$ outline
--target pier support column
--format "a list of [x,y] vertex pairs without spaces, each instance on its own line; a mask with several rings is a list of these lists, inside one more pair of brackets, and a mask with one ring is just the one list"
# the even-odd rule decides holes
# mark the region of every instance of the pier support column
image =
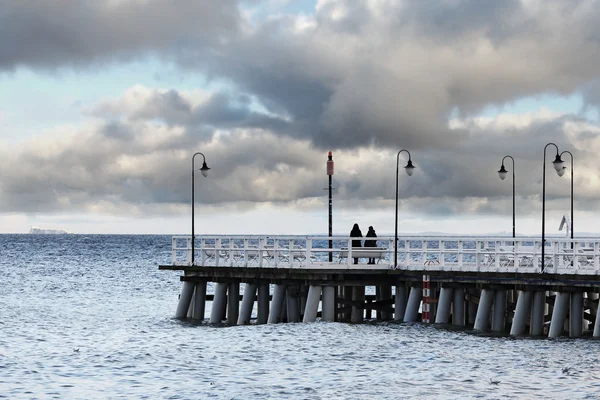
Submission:
[[288,285],[287,288],[286,300],[287,314],[287,322],[300,322],[299,315],[299,304],[298,285]]
[[352,302],[353,298],[353,287],[351,286],[345,286],[343,287],[344,299],[349,303],[344,305],[346,309],[344,313],[343,321],[348,322],[350,322],[352,318],[352,307],[350,306],[350,302]]
[[216,324],[221,323],[223,314],[226,309],[228,283],[216,283],[211,311],[210,322],[212,324]]
[[395,301],[394,316],[394,320],[398,321],[402,321],[404,318],[406,308],[407,300],[407,289],[405,285],[395,286]]
[[499,289],[495,291],[495,296],[494,300],[492,324],[491,328],[493,332],[503,332],[505,328],[505,318],[507,298],[506,295],[506,290]]
[[534,294],[532,311],[531,315],[531,319],[530,334],[533,336],[542,336],[543,334],[545,313],[546,307],[546,291],[535,291]]
[[488,289],[483,289],[481,294],[474,326],[474,329],[478,331],[484,332],[488,329],[490,312],[494,295],[493,291]]
[[312,284],[309,288],[307,300],[305,309],[304,313],[303,322],[314,322],[316,319],[318,311],[318,307],[321,295],[321,286],[314,286]]
[[[383,301],[390,300],[392,297],[392,289],[390,285],[385,285],[381,286],[381,300]],[[385,321],[388,321],[392,319],[392,315],[391,313],[386,311],[382,311],[381,314],[381,319]]]
[[269,292],[269,283],[261,282],[258,286],[258,294],[257,324],[265,324],[268,322],[270,293]]
[[593,333],[593,337],[600,337],[600,305],[597,306],[596,316]]
[[195,287],[194,283],[185,280],[180,296],[178,304],[176,311],[175,318],[183,319],[187,317],[188,312],[194,291]]
[[559,337],[562,333],[564,326],[565,319],[567,315],[569,304],[570,294],[567,292],[556,292],[555,304],[554,304],[552,316],[549,333],[549,338],[554,338]]
[[449,320],[451,304],[453,294],[453,290],[451,288],[447,288],[441,287],[440,294],[438,304],[437,312],[435,318],[435,324],[447,324]]
[[194,305],[193,308],[192,319],[197,320],[203,320],[205,312],[206,294],[207,282],[205,281],[203,282],[199,282],[195,284],[195,293],[193,301]]
[[418,310],[422,300],[422,288],[416,287],[411,287],[408,301],[404,318],[404,322],[418,322]]
[[478,305],[474,300],[474,295],[476,295],[477,289],[470,289],[469,291],[468,289],[467,304],[467,320],[469,325],[474,325],[477,312],[477,309]]
[[239,314],[239,304],[240,286],[239,282],[232,282],[234,283],[229,283],[228,288],[227,318],[227,324],[231,326],[232,325],[236,325],[238,320]]
[[571,293],[571,297],[569,317],[569,337],[581,337],[583,332],[583,292],[575,292]]
[[351,323],[359,323],[363,322],[364,311],[365,299],[365,286],[353,286],[353,294],[352,299],[353,303],[358,303],[358,305],[353,305],[352,308]]
[[335,322],[335,287],[329,285],[322,288],[323,292],[322,312],[323,320],[327,322]]
[[274,287],[274,291],[271,303],[271,307],[268,319],[268,324],[275,324],[281,322],[281,318],[283,307],[285,300],[286,290],[286,286],[282,284],[275,284]]
[[257,284],[246,283],[242,300],[241,309],[237,323],[239,325],[246,325],[250,324],[250,321],[255,299],[257,290]]
[[532,291],[519,291],[516,306],[515,313],[512,324],[511,328],[510,335],[515,336],[521,335],[525,334],[526,330],[526,325],[530,315],[531,304],[532,298]]
[[454,325],[461,326],[465,325],[465,288],[455,288],[454,291],[453,312],[452,319]]

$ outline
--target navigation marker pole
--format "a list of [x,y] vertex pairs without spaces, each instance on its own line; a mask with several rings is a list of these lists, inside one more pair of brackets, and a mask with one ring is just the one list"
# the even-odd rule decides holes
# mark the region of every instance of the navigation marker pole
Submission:
[[329,225],[328,229],[329,241],[329,262],[333,262],[333,255],[332,251],[333,245],[331,237],[332,237],[332,177],[334,173],[334,163],[332,157],[332,153],[330,150],[328,154],[327,168],[327,172],[329,183],[328,187],[329,199]]

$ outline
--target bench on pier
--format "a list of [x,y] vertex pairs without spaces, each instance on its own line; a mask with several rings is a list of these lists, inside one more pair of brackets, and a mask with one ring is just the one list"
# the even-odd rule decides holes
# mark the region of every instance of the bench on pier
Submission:
[[[378,247],[352,247],[352,258],[371,258],[376,259],[376,263],[379,263],[384,256],[387,250],[386,248]],[[348,258],[348,254],[349,252],[347,248],[342,248],[338,255],[338,261],[340,264],[343,260]]]

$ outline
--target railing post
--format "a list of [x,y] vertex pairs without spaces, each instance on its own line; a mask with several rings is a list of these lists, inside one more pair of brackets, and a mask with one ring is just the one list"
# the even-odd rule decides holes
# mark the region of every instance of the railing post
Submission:
[[445,242],[444,240],[440,240],[438,245],[439,247],[440,253],[439,257],[438,262],[440,266],[445,266],[445,257],[443,249],[444,251]]
[[403,241],[405,242],[405,249],[404,256],[406,268],[408,269],[410,266],[411,259],[410,240],[406,239],[408,240]]
[[172,265],[175,265],[177,260],[177,240],[174,236],[172,239]]
[[312,247],[312,239],[307,237],[306,240],[306,247],[305,252],[306,250],[305,260],[307,264],[307,266],[311,259]]
[[396,239],[389,239],[389,241],[387,251],[389,263],[391,268],[392,268],[397,265],[397,260],[393,260],[393,256],[394,252],[392,251],[395,247],[394,246],[394,240]]
[[262,237],[258,239],[258,261],[259,267],[263,268],[263,253],[265,250],[265,238],[262,238]]
[[191,248],[191,237],[186,240],[186,264],[189,266],[191,266],[192,259]]
[[598,241],[594,242],[594,272],[598,273],[600,269],[600,256],[598,253],[600,250],[600,242],[596,242]]
[[349,238],[348,241],[348,250],[347,263],[349,267],[352,263],[351,261],[352,257],[352,238]]
[[293,267],[293,257],[294,245],[294,241],[295,240],[291,239],[289,241],[289,250],[288,257],[289,267]]
[[457,262],[459,267],[462,271],[463,261],[463,242],[462,240],[458,240],[457,247],[458,254],[457,255]]
[[244,257],[244,267],[248,267],[248,239],[246,238],[244,238],[244,245],[243,249]]
[[554,270],[555,274],[558,270],[559,258],[559,242],[555,240],[552,243],[553,252],[553,256],[552,257]]
[[221,238],[216,238],[215,241],[215,266],[218,267],[219,265],[219,258],[221,258]]
[[279,240],[278,238],[274,238],[273,249],[274,267],[276,268],[278,267],[279,251]]

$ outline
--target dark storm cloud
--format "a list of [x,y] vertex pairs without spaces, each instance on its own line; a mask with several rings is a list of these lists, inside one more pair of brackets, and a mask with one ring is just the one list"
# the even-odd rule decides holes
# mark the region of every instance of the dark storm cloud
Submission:
[[202,0],[137,0],[106,1],[98,0],[58,0],[48,1],[26,0],[6,0],[0,8],[0,69],[11,70],[19,66],[51,69],[74,65],[87,65],[100,61],[109,61],[117,59],[132,60],[148,54],[163,55],[188,48],[204,49],[213,45],[216,40],[222,40],[237,33],[240,20],[236,2],[229,0],[218,1]]

